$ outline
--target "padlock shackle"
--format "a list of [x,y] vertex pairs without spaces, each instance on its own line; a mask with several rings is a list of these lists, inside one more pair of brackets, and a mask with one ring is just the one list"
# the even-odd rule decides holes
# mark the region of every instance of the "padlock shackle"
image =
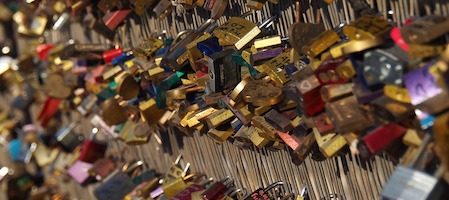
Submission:
[[284,182],[283,181],[280,181],[276,182],[270,185],[264,189],[264,192],[267,192],[273,189],[278,186],[283,186],[284,184]]
[[125,164],[122,168],[122,172],[127,173],[128,173],[135,170],[136,169],[144,164],[144,161],[140,160],[138,161],[136,161],[132,164],[129,163],[129,162]]

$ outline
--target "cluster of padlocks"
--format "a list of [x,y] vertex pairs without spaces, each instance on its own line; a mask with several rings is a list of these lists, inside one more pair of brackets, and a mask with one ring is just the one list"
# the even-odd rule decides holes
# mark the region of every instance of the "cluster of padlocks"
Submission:
[[[449,18],[443,15],[418,15],[424,9],[431,9],[427,4],[422,8],[410,2],[399,1],[390,5],[361,0],[341,1],[305,1],[292,2],[249,0],[243,5],[226,0],[159,0],[110,0],[43,0],[11,3],[0,6],[1,20],[14,22],[18,34],[38,40],[32,52],[21,54],[14,60],[8,60],[6,69],[1,72],[18,82],[22,90],[10,103],[15,109],[26,110],[35,102],[37,93],[44,93],[45,97],[37,119],[45,134],[39,136],[38,129],[22,129],[21,137],[15,140],[22,148],[10,149],[13,160],[27,163],[35,161],[40,167],[51,166],[82,185],[101,182],[92,193],[99,199],[242,199],[309,199],[305,185],[301,194],[285,193],[282,189],[283,181],[252,192],[236,186],[231,176],[215,182],[202,173],[190,173],[189,165],[181,165],[179,157],[165,174],[151,169],[143,170],[144,161],[121,162],[115,157],[107,154],[108,145],[95,137],[100,134],[108,140],[116,140],[130,146],[146,145],[155,132],[166,134],[172,129],[176,129],[176,137],[194,137],[205,134],[218,145],[230,143],[243,151],[266,149],[273,151],[288,151],[292,160],[283,160],[300,166],[309,155],[315,162],[352,154],[363,160],[373,160],[376,155],[387,154],[398,166],[379,196],[388,199],[417,199],[436,198],[445,191],[449,149],[447,143],[449,132],[448,68],[449,52],[446,48]],[[73,34],[71,40],[54,43],[49,38],[50,33],[64,33],[72,23],[78,23],[85,32],[94,33],[100,38],[99,42],[80,42]],[[176,21],[184,17],[183,22],[193,22],[196,29],[180,30],[174,38],[167,33],[171,26],[181,27]],[[88,138],[77,132],[81,119],[88,119],[95,128]],[[77,113],[78,118],[63,126],[54,122],[65,113]],[[166,30],[153,30],[166,25],[148,25],[147,16],[157,17],[156,22],[169,23]],[[352,21],[338,21],[337,10],[346,10]],[[184,18],[188,16],[201,16],[197,12],[208,13],[208,19],[201,22]],[[137,41],[134,32],[151,34]],[[27,191],[32,184],[21,185],[18,190]],[[142,25],[141,30],[134,30],[136,20]],[[393,10],[387,16],[380,13],[388,8]],[[414,11],[396,10],[402,5]],[[267,9],[272,15],[260,17]],[[343,195],[324,198],[344,199]]]

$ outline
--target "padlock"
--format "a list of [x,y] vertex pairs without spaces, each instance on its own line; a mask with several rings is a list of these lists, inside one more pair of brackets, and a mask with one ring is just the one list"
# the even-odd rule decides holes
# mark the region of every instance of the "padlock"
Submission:
[[90,175],[90,176],[95,177],[96,180],[98,181],[102,181],[107,178],[113,172],[116,167],[116,163],[111,160],[108,158],[101,158],[103,159],[96,160],[88,171]]
[[117,85],[116,88],[116,93],[121,96],[125,100],[129,100],[137,97],[138,94],[140,90],[139,84],[138,84],[133,75],[132,75],[127,72],[121,72],[121,73],[114,77],[114,79]]
[[139,197],[144,198],[148,198],[150,197],[150,193],[157,189],[159,186],[160,188],[160,179],[158,178],[153,178],[152,180],[147,182],[144,186],[136,191],[136,196]]
[[417,59],[422,59],[434,57],[439,55],[443,53],[445,48],[444,45],[440,44],[410,44],[409,46],[409,50],[408,52],[409,58],[414,60]]
[[162,186],[164,193],[165,196],[170,199],[174,197],[185,189],[191,184],[190,181],[198,174],[190,174],[186,176],[174,179],[167,183],[164,183]]
[[155,3],[155,1],[153,0],[131,0],[130,3],[132,5],[131,7],[137,15],[143,15],[149,7]]
[[376,37],[381,37],[390,32],[393,27],[391,23],[382,17],[377,16],[373,15],[364,15],[347,25],[343,27],[343,33],[351,39],[357,40],[364,39],[372,39]]
[[214,128],[218,126],[226,123],[230,121],[231,121],[234,116],[234,115],[231,110],[225,109],[221,109],[217,111],[210,115],[206,118],[206,122],[209,127],[210,128]]
[[77,126],[77,122],[72,122],[69,126],[63,127],[55,134],[56,139],[59,145],[63,150],[67,152],[71,152],[75,150],[75,148],[83,142],[84,138],[83,136],[78,134],[74,132],[74,128]]
[[56,73],[52,73],[46,78],[46,82],[45,86],[47,93],[50,97],[52,97],[60,99],[64,99],[68,98],[71,94],[72,92],[72,88],[66,84],[64,80],[64,76],[61,74]]
[[[229,98],[229,95],[224,95],[219,101],[219,103],[221,103],[233,113],[244,125],[248,125],[250,123],[251,119],[254,115],[245,107],[241,107],[235,104],[235,102]],[[239,107],[241,108],[233,108],[235,107]]]
[[144,60],[148,60],[150,58],[155,54],[157,50],[161,48],[164,44],[162,40],[154,37],[149,37],[145,40],[139,45],[132,50],[135,56]]
[[203,199],[208,200],[218,199],[222,199],[227,190],[228,190],[234,187],[234,180],[233,180],[229,178],[226,178],[219,181],[213,183],[206,188],[205,191],[203,191],[201,195]]
[[234,45],[237,50],[241,49],[245,46],[261,32],[257,25],[245,19],[237,17],[232,17],[226,22],[222,25],[218,27],[214,30],[214,35],[219,38],[220,45],[225,46]]
[[262,70],[267,73],[270,78],[275,82],[277,86],[281,87],[288,83],[290,80],[285,70],[279,70],[281,67],[281,69],[288,64],[291,63],[290,56],[290,52],[288,51],[283,53],[282,53],[261,65]]
[[249,8],[256,10],[262,10],[264,3],[268,0],[249,0],[246,2],[246,6]]
[[[397,47],[388,49],[377,49],[373,51],[369,51],[364,54],[363,69],[363,75],[368,85],[372,87],[381,84],[386,84],[397,85],[399,86],[403,84],[403,73],[406,67],[406,60],[400,57],[406,57],[400,55],[402,50]],[[396,54],[392,52],[400,52]],[[381,61],[381,65],[377,64]],[[378,66],[372,66],[376,64]]]
[[322,152],[322,154],[328,158],[333,156],[334,155],[344,147],[347,145],[345,138],[342,135],[334,133],[330,133],[324,134],[319,132],[317,128],[313,128],[313,132],[320,152]]
[[106,151],[107,145],[104,141],[97,140],[95,136],[98,132],[98,129],[93,129],[88,139],[85,140],[82,149],[79,159],[80,160],[86,162],[93,163],[97,160],[103,157]]
[[318,68],[316,69],[314,73],[322,85],[343,83],[349,81],[355,73],[355,71],[350,61],[346,59],[342,58],[338,59],[333,59],[329,58],[323,61],[322,61]]
[[243,92],[242,91],[243,99],[248,103],[250,103],[254,106],[271,106],[281,102],[284,96],[281,88],[265,82],[262,80],[256,80],[254,81],[248,82],[245,86]]
[[372,101],[367,105],[372,114],[380,121],[387,122],[385,123],[392,122],[399,122],[405,119],[409,119],[410,117],[414,115],[414,110],[411,104],[399,102],[397,102],[385,96],[382,96]]
[[[280,54],[284,53],[284,49],[282,47],[278,47],[276,48],[268,49],[264,49],[255,53],[251,53],[247,59],[248,64],[257,65],[256,63],[260,63],[262,61],[266,61],[264,60],[275,58],[275,57],[280,55]],[[242,51],[242,55],[244,51]]]
[[321,84],[314,74],[311,76],[301,81],[296,83],[296,88],[298,92],[301,96],[303,100],[304,106],[303,110],[305,114],[309,116],[313,116],[315,115],[324,109],[324,104],[325,104],[320,95]]
[[404,40],[408,43],[415,43],[422,44],[427,43],[440,37],[441,37],[449,31],[449,18],[444,16],[428,15],[430,16],[421,17],[417,19],[413,20],[413,22],[401,28],[401,32]]
[[217,144],[221,144],[227,140],[231,135],[232,137],[233,132],[231,131],[222,131],[214,129],[209,129],[208,133],[207,133],[209,137],[213,139]]
[[139,108],[142,114],[142,115],[145,119],[145,120],[150,126],[158,123],[159,119],[164,115],[164,110],[159,109],[157,108],[155,100],[151,98],[151,99],[148,100],[144,102],[140,102],[139,104]]
[[110,30],[114,30],[122,23],[124,19],[126,19],[131,12],[131,10],[130,9],[127,9],[123,10],[119,10],[106,13],[103,17],[103,20],[105,24]]
[[358,131],[362,131],[374,124],[365,116],[363,112],[359,107],[355,96],[350,96],[345,98],[332,102],[326,104],[326,112],[331,120],[337,131],[342,134]]
[[254,191],[245,198],[245,200],[268,200],[272,198],[272,197],[269,196],[269,191],[274,189],[275,188],[279,186],[283,186],[284,184],[284,182],[280,181],[278,181],[265,188],[260,188]]
[[339,36],[335,31],[331,30],[327,30],[314,38],[309,45],[306,45],[301,48],[304,53],[310,58],[312,58],[316,57],[322,53],[331,46],[340,41],[341,40]]
[[272,126],[276,128],[278,130],[282,132],[289,132],[294,128],[291,123],[290,119],[287,118],[280,113],[274,109],[273,109],[264,115],[265,120]]
[[424,66],[411,71],[404,75],[404,83],[408,91],[411,98],[411,104],[416,106],[419,109],[432,114],[438,113],[448,108],[448,102],[442,99],[446,99],[448,94],[446,90],[439,87],[436,83],[436,79],[429,71],[433,63],[429,63]]
[[267,137],[267,133],[265,131],[254,126],[250,126],[247,131],[247,133],[246,133],[251,141],[256,147],[260,149],[266,146],[270,141],[271,140],[270,137]]
[[212,92],[217,92],[221,91],[225,89],[229,89],[237,85],[240,81],[240,67],[236,63],[232,61],[232,56],[233,50],[228,49],[224,51],[218,52],[213,54],[208,57],[208,68],[209,78],[207,83]]
[[248,131],[249,127],[247,126],[243,126],[233,135],[234,140],[233,144],[238,147],[242,149],[249,149],[252,145],[253,144],[248,135]]
[[353,83],[345,83],[343,84],[335,84],[327,85],[323,86],[320,90],[321,95],[323,100],[327,102],[330,102],[338,100],[342,98],[344,98],[351,95],[354,85]]
[[321,134],[325,134],[333,132],[335,132],[335,128],[331,120],[327,114],[328,113],[322,113],[313,117],[313,121],[317,129]]
[[[167,67],[176,70],[180,70],[184,64],[188,59],[187,50],[186,46],[194,40],[202,35],[205,31],[209,31],[210,27],[214,27],[215,25],[214,20],[210,19],[209,19],[199,27],[196,30],[190,31],[181,32],[176,39],[183,35],[183,34],[187,34],[185,38],[175,44],[172,44],[169,48],[167,52],[163,57],[161,63],[161,67]],[[166,1],[169,2],[168,0]],[[160,1],[163,2],[165,1]]]
[[175,200],[189,200],[200,199],[201,197],[201,193],[203,193],[208,185],[212,182],[212,178],[208,179],[199,183],[194,183],[190,185],[184,190],[178,194],[174,197],[172,198]]
[[101,105],[102,113],[101,115],[103,120],[110,126],[119,124],[124,122],[127,120],[128,116],[125,109],[119,105],[116,99],[112,98],[105,100]]
[[443,171],[441,168],[435,172],[434,177],[424,172],[420,171],[422,169],[413,169],[419,162],[423,162],[423,154],[426,153],[426,149],[431,139],[430,135],[426,135],[420,147],[417,152],[409,163],[405,166],[399,165],[393,173],[390,179],[380,194],[383,198],[396,199],[408,199],[410,198],[422,200],[427,199],[427,198],[437,183],[438,179],[441,175]]
[[171,2],[172,1],[166,0],[161,0],[163,1],[159,1],[159,3],[154,7],[153,12],[157,14],[155,15],[158,16],[161,20],[165,18],[169,14],[171,13],[174,8],[174,7]]
[[88,95],[87,97],[83,98],[82,102],[76,107],[76,109],[82,116],[86,116],[91,113],[93,109],[96,105],[98,99],[97,96],[93,95]]
[[29,25],[29,26],[23,23],[18,23],[17,31],[20,35],[21,34],[29,36],[40,36],[44,33],[46,25],[47,25],[48,21],[47,17],[43,16],[34,16],[32,19],[30,24]]
[[376,154],[384,149],[392,142],[398,139],[404,135],[407,129],[397,124],[389,124],[377,128],[373,130],[360,140],[357,146],[361,156],[366,159],[368,159],[372,156]]

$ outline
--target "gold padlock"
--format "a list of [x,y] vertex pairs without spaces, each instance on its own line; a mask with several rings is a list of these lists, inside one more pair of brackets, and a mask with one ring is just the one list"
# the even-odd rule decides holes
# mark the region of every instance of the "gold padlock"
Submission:
[[245,46],[258,35],[261,31],[257,26],[257,25],[245,19],[237,17],[232,17],[226,22],[222,25],[215,29],[213,33],[219,40],[220,46],[225,46],[234,45],[237,50],[241,49]]
[[165,111],[157,108],[156,103],[156,101],[152,98],[144,102],[140,102],[139,104],[139,108],[142,114],[142,115],[145,119],[145,120],[150,126],[153,125],[157,124],[163,115],[164,115]]
[[341,40],[339,36],[336,32],[331,30],[327,30],[312,40],[312,42],[310,45],[306,45],[302,47],[302,50],[308,57],[313,58],[317,56],[323,52],[331,46]]
[[372,39],[383,36],[385,34],[389,33],[393,27],[392,23],[391,23],[382,17],[371,15],[363,15],[356,20],[347,25],[343,27],[343,33],[351,39],[355,40]]
[[256,147],[260,149],[266,146],[270,140],[269,138],[263,136],[266,135],[265,131],[253,126],[252,126],[248,128],[248,132],[247,135],[248,135],[250,140],[251,140]]
[[208,133],[207,133],[210,138],[214,140],[217,144],[221,144],[227,140],[231,135],[232,137],[233,132],[231,131],[222,131],[215,129],[209,129]]
[[215,112],[209,116],[207,117],[206,121],[209,127],[210,128],[214,128],[225,123],[230,121],[234,116],[234,115],[231,110],[226,109],[222,109]]
[[190,182],[193,178],[197,176],[197,174],[190,174],[184,177],[179,177],[169,182],[170,183],[163,184],[162,188],[166,197],[170,199],[174,197],[179,193],[193,183],[191,182]]

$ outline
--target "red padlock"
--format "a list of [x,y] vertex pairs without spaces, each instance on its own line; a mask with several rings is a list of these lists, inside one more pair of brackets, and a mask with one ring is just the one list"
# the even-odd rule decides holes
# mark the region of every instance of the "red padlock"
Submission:
[[38,58],[41,60],[47,60],[48,58],[48,52],[54,48],[56,46],[53,44],[41,44],[36,47],[36,51],[38,55]]
[[59,106],[61,102],[61,100],[56,98],[48,97],[43,106],[37,119],[41,121],[41,125],[44,129],[46,127],[48,123],[54,116],[59,109]]
[[103,55],[103,59],[105,63],[109,63],[115,58],[121,55],[123,52],[122,48],[117,48],[119,49],[108,50],[110,51],[103,52],[102,57]]

